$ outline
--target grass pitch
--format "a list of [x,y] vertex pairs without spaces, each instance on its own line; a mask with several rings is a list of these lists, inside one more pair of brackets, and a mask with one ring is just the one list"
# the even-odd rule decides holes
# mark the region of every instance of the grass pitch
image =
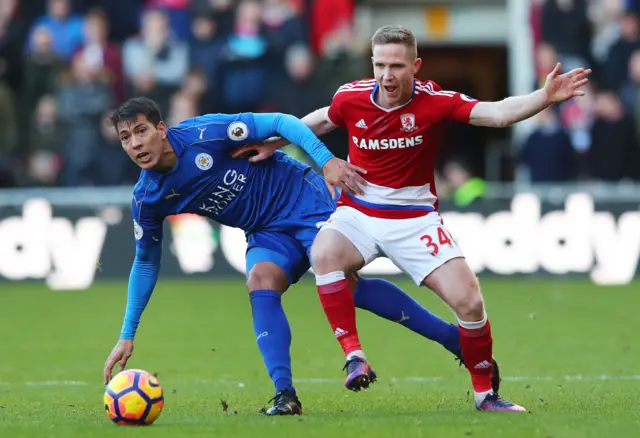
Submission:
[[[312,282],[295,285],[283,299],[292,326],[294,378],[306,413],[297,418],[267,418],[258,413],[274,393],[255,344],[248,300],[242,282],[180,283],[161,280],[140,325],[135,352],[128,365],[157,373],[165,392],[165,410],[153,427],[125,428],[112,425],[102,409],[102,365],[119,335],[126,293],[125,283],[101,283],[84,292],[51,292],[39,284],[3,284],[0,290],[0,437],[104,437],[119,436],[188,437],[329,437],[350,435],[372,437],[463,437],[470,436],[511,437],[640,437],[640,350],[639,283],[613,288],[596,287],[585,281],[486,280],[482,282],[494,333],[495,351],[504,374],[503,395],[531,409],[531,414],[495,414],[474,412],[468,374],[440,346],[425,340],[399,326],[359,310],[359,327],[364,347],[381,380],[368,391],[350,394],[343,386],[343,356],[320,307]],[[436,313],[453,321],[451,313],[431,294],[403,281],[401,285]],[[225,413],[221,401],[229,406]]]

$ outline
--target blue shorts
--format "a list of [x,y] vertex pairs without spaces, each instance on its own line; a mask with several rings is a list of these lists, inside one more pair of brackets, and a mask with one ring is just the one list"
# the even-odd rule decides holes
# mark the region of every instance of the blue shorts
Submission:
[[264,228],[248,235],[248,244],[246,256],[246,273],[248,274],[256,263],[265,262],[271,262],[282,268],[288,276],[289,284],[295,284],[310,268],[310,252],[311,246],[322,224],[329,218],[336,208],[336,201],[332,199],[331,195],[324,182],[324,178],[314,171],[309,171],[304,176],[303,187],[298,198],[292,211],[284,218],[273,222]]

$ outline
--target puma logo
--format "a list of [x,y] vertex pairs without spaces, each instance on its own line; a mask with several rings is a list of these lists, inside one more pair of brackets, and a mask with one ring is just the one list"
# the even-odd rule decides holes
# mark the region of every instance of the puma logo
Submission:
[[401,314],[402,315],[400,319],[395,322],[400,323],[401,323],[410,319],[410,317],[405,315],[403,310]]
[[174,197],[176,197],[180,196],[180,194],[175,192],[175,191],[176,190],[172,189],[172,193],[164,197],[164,199],[168,200]]

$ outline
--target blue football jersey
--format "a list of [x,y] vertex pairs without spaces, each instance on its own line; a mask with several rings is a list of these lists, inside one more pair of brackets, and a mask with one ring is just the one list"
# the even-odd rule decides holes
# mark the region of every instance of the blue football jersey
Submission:
[[135,187],[132,203],[135,241],[138,246],[143,247],[162,239],[162,224],[167,216],[183,213],[192,213],[207,217],[224,225],[240,228],[248,232],[259,229],[269,223],[287,215],[291,210],[302,189],[304,174],[310,167],[278,151],[270,159],[257,163],[251,163],[246,159],[234,159],[229,156],[231,149],[244,145],[261,142],[276,134],[256,125],[259,114],[244,113],[235,115],[211,114],[186,120],[167,130],[168,138],[177,155],[177,162],[173,169],[166,173],[159,173],[152,170],[143,170]]

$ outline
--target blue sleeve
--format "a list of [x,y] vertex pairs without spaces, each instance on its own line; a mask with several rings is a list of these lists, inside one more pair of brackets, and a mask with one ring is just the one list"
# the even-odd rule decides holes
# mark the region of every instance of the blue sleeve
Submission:
[[280,136],[285,138],[290,142],[299,146],[322,168],[334,156],[328,149],[303,122],[294,116],[280,113],[240,113],[238,114],[209,114],[186,120],[169,130],[170,138],[175,137],[178,142],[187,145],[206,144],[211,147],[226,150],[245,145],[260,143],[274,136]]
[[138,248],[145,248],[149,246],[153,246],[162,241],[163,233],[163,218],[157,218],[154,210],[154,206],[144,203],[144,195],[137,194],[139,196],[134,195],[132,202],[132,211],[134,231],[135,243]]
[[321,169],[334,156],[328,149],[302,121],[291,115],[279,113],[254,113],[253,118],[255,129],[254,137],[259,141],[263,141],[274,136],[280,136],[286,139],[293,144],[300,146],[318,165]]
[[136,248],[136,254],[130,274],[128,288],[128,295],[124,320],[121,332],[120,339],[124,339],[133,340],[143,312],[146,307],[155,286],[158,277],[161,264],[162,244],[159,242],[154,245],[143,248],[138,246]]

